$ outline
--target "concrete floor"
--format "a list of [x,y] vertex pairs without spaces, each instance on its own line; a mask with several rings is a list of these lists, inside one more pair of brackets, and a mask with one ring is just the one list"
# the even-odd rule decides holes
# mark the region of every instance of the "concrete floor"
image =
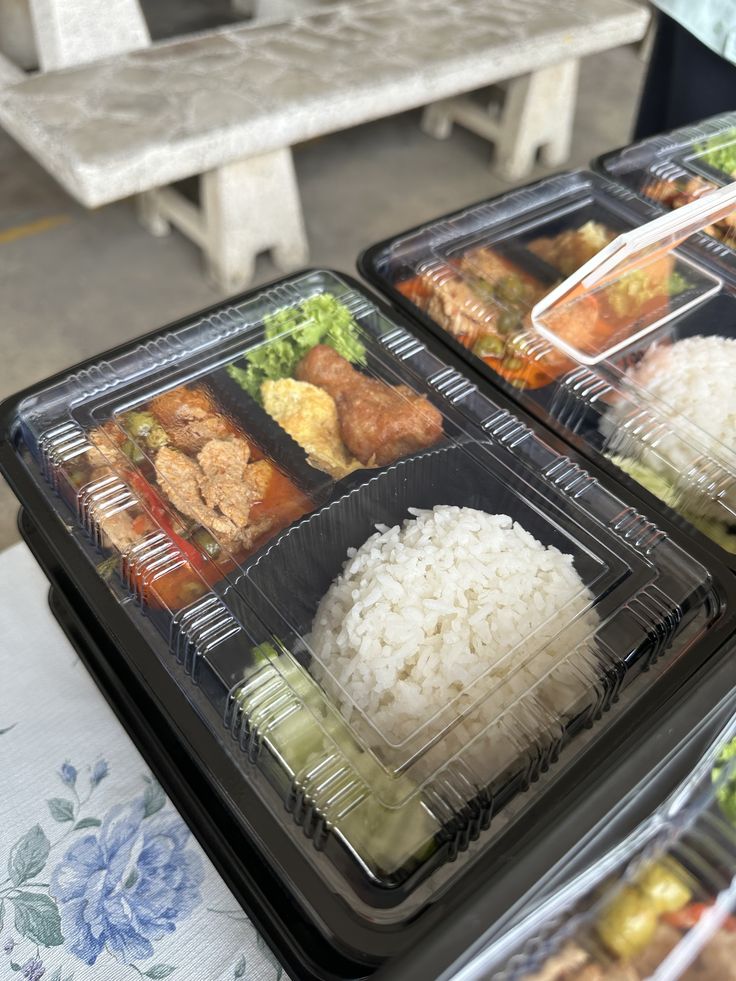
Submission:
[[[0,132],[0,291],[2,343],[0,399],[33,382],[114,345],[217,301],[221,295],[204,280],[196,247],[176,233],[165,239],[152,239],[137,224],[131,203],[126,201],[92,212],[82,209],[8,137]],[[408,113],[344,132],[295,148],[295,158],[312,252],[311,262],[351,272],[360,249],[393,233],[509,187],[489,173],[489,144],[459,128],[447,142],[437,142],[420,133],[417,113]],[[571,166],[584,166],[595,156],[628,140],[644,67],[633,48],[623,48],[590,59],[583,65]],[[0,549],[16,540],[15,501],[7,487],[0,484]],[[258,268],[258,283],[273,277],[276,273],[265,258]],[[546,173],[540,166],[530,179]],[[192,26],[203,24],[192,15]]]

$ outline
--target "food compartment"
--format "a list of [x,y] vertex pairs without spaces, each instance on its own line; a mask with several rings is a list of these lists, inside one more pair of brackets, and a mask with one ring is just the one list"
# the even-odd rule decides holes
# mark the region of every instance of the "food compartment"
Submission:
[[[642,213],[627,194],[595,176],[579,172],[548,180],[444,220],[370,250],[362,262],[370,276],[403,298],[449,335],[466,356],[475,355],[496,380],[500,378],[520,391],[544,389],[573,367],[573,359],[537,332],[530,318],[532,309],[546,294],[612,242],[621,233],[642,223]],[[703,273],[679,257],[667,255],[653,258],[615,283],[602,287],[594,303],[587,299],[573,310],[564,328],[571,347],[593,344],[597,350],[619,343],[645,325],[685,306],[702,288]]]
[[[322,500],[330,484],[307,465],[299,448],[271,442],[267,453],[262,410],[243,397],[235,407],[222,388],[223,376],[215,370],[201,380],[179,384],[118,411],[100,408],[92,414],[82,408],[78,418],[64,425],[62,436],[43,431],[37,443],[49,483],[74,513],[99,555],[98,570],[107,577],[116,573],[125,585],[148,609],[175,613],[206,593],[213,584],[225,578],[276,533]],[[225,496],[217,497],[217,483],[225,487]],[[174,421],[176,411],[186,418],[184,423]]]
[[[664,534],[459,375],[355,287],[334,273],[308,273],[173,330],[29,394],[18,406],[14,443],[23,466],[59,518],[62,538],[104,572],[112,564],[108,599],[143,635],[192,708],[192,745],[206,732],[237,771],[237,779],[220,789],[237,813],[242,787],[255,787],[280,831],[329,890],[362,923],[399,924],[426,907],[547,792],[558,776],[576,766],[641,699],[659,698],[659,683],[721,617],[722,596],[711,575]],[[287,500],[251,490],[265,464]],[[110,519],[122,514],[136,537],[116,544]]]
[[[283,528],[326,500],[336,482],[349,483],[351,473],[378,467],[443,439],[441,417],[436,408],[393,376],[385,382],[361,338],[362,330],[350,308],[326,292],[285,303],[256,322],[241,324],[249,335],[250,349],[241,357],[242,343],[234,342],[168,379],[163,390],[151,385],[150,378],[128,387],[125,399],[97,399],[93,409],[85,403],[74,420],[41,432],[36,443],[52,486],[77,514],[79,521],[105,556],[100,571],[118,569],[125,585],[150,609],[172,612],[187,606],[220,581],[225,582]],[[312,382],[295,378],[301,364],[309,361]],[[360,306],[360,298],[352,296],[353,307]]]
[[[510,794],[528,784],[556,756],[563,738],[600,714],[611,692],[616,666],[594,638],[601,619],[592,607],[633,571],[611,556],[596,556],[594,538],[584,538],[565,515],[551,512],[540,490],[510,491],[511,474],[491,470],[479,446],[451,445],[399,463],[293,527],[251,566],[231,601],[237,616],[254,610],[275,634],[269,652],[287,687],[305,671],[296,692],[309,691],[308,704],[332,736],[338,717],[343,735],[336,751],[349,760],[356,786],[365,783],[365,804],[352,805],[370,814],[381,808],[392,824],[412,823],[411,814],[422,813],[416,852],[430,858],[444,844],[446,853],[460,810],[475,815],[473,831],[464,826],[458,833],[475,835]],[[561,563],[567,576],[560,590],[541,569],[535,585],[539,604],[534,613],[522,612],[523,600],[508,601],[506,624],[495,610],[481,610],[464,582],[445,583],[445,611],[436,613],[420,638],[400,624],[420,620],[422,603],[439,605],[440,584],[430,584],[420,596],[415,591],[439,555],[436,534],[452,535],[453,521],[464,514],[480,540],[479,515],[509,515],[494,547],[507,546],[495,577],[499,577],[510,546],[537,552],[537,563]],[[398,563],[422,563],[420,552],[394,534],[383,547],[381,568],[367,569],[346,585],[332,586],[353,551],[387,538],[387,529],[410,528],[423,521],[430,553],[399,599],[391,595],[398,587]],[[312,740],[293,741],[289,719],[268,730],[268,737],[298,784]],[[387,855],[375,857],[376,842],[348,841],[382,885],[396,885],[408,872],[403,854],[403,869]],[[458,542],[447,539],[443,572],[448,581],[455,561],[466,574],[495,579],[487,555],[463,562]],[[451,621],[464,615],[457,599],[466,605],[465,615],[491,622],[490,636],[463,624],[453,631]],[[445,782],[455,784],[451,820],[432,800]],[[350,593],[362,585],[368,620],[346,610]],[[332,787],[313,791],[312,808],[325,819]],[[402,643],[406,652],[393,663],[385,655],[387,642]],[[452,675],[452,661],[466,659],[464,684]],[[364,681],[374,659],[389,676],[377,669],[372,687]],[[354,630],[339,646],[341,626],[352,618]],[[342,681],[350,662],[344,650],[350,651],[356,682]],[[542,547],[533,550],[513,521],[526,530]],[[392,578],[389,592],[375,598],[385,574]],[[632,663],[648,654],[643,647],[632,654]],[[244,708],[242,691],[237,689],[232,699]],[[352,828],[346,821],[338,828],[345,837]],[[366,637],[371,620],[380,628]],[[332,621],[320,631],[319,617]],[[400,558],[391,560],[391,549],[400,550]],[[512,644],[504,633],[520,635]]]

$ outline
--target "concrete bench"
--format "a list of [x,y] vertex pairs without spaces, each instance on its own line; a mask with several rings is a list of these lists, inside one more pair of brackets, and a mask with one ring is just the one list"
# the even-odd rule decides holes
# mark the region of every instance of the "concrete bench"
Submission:
[[[202,247],[211,275],[224,288],[234,291],[250,281],[257,253],[270,249],[279,268],[291,268],[307,260],[307,244],[290,148],[296,143],[430,103],[425,125],[437,135],[445,135],[451,118],[467,123],[450,99],[503,80],[522,78],[511,87],[505,120],[495,135],[503,168],[517,177],[531,164],[529,147],[547,146],[547,160],[561,163],[570,139],[578,58],[642,38],[649,15],[629,0],[356,0],[264,27],[239,26],[153,45],[72,68],[45,72],[20,80],[10,77],[0,87],[0,124],[77,200],[91,209],[135,194],[143,223],[155,234],[164,234],[172,223]],[[199,207],[168,185],[193,175],[201,175]]]

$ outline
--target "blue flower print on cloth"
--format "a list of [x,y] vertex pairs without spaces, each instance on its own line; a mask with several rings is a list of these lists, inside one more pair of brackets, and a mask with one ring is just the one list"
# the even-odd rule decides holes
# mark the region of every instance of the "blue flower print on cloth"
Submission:
[[87,834],[74,842],[52,874],[49,892],[58,904],[66,948],[90,966],[105,948],[118,960],[127,964],[151,957],[154,951],[153,941],[175,930],[177,921],[188,917],[199,903],[203,872],[199,854],[186,850],[191,835],[179,817],[162,815],[147,816],[145,800],[141,798],[129,804],[116,806],[108,813],[98,833]]
[[[0,747],[2,770],[0,802],[0,981],[285,981],[289,981],[264,940],[241,908],[147,768],[54,619],[46,601],[48,583],[25,546],[19,544],[0,558]],[[34,692],[45,692],[42,724]]]

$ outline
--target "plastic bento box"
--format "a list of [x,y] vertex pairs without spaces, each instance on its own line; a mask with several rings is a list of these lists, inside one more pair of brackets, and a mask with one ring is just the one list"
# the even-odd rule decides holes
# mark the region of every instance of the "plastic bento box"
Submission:
[[[660,209],[678,208],[731,181],[736,177],[736,112],[731,112],[606,153],[595,161],[594,167],[606,176],[632,190]],[[699,240],[699,246],[732,277],[736,272],[736,216],[730,215],[712,224]]]
[[731,717],[685,782],[627,839],[532,910],[523,920],[472,958],[453,977],[467,981],[573,981],[614,979],[633,981],[644,978],[725,981],[735,975],[734,952],[736,938],[736,700],[731,696]]
[[728,589],[720,578],[498,403],[455,374],[448,389],[447,366],[392,316],[342,276],[320,271],[300,275],[121,349],[5,402],[2,466],[66,572],[111,637],[109,662],[122,662],[166,711],[175,698],[184,753],[210,772],[213,789],[252,840],[256,797],[269,819],[255,837],[274,877],[285,887],[290,918],[307,921],[328,947],[369,967],[410,939],[413,925],[499,840],[498,836],[554,790],[558,775],[584,771],[587,754],[682,682],[718,644]]
[[532,309],[621,235],[657,217],[626,190],[597,175],[577,171],[546,180],[395,237],[368,250],[360,259],[361,272],[482,374],[632,488],[638,484],[714,543],[718,554],[733,567],[736,561],[736,443],[733,436],[734,390],[731,380],[736,370],[736,294],[717,266],[710,264],[692,235],[676,248],[641,257],[638,264],[566,307],[564,332],[532,323]]

